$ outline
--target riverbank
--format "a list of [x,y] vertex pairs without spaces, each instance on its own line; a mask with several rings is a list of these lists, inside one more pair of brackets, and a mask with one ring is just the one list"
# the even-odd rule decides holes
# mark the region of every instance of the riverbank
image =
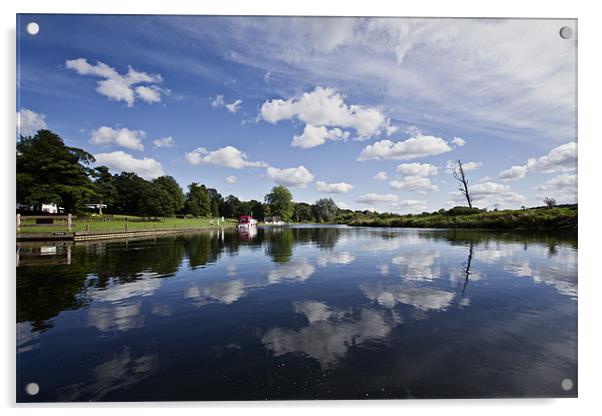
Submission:
[[130,238],[145,236],[164,235],[186,232],[199,232],[215,230],[226,228],[233,228],[237,221],[228,219],[224,221],[208,218],[163,218],[155,220],[145,220],[139,217],[125,216],[111,216],[102,218],[96,217],[83,217],[75,219],[70,230],[64,225],[52,225],[36,226],[32,221],[22,222],[16,236],[17,241],[55,241],[60,240],[81,241],[105,239]]
[[163,236],[184,233],[207,232],[220,231],[228,227],[214,226],[208,226],[206,227],[184,228],[143,229],[137,230],[122,230],[87,232],[71,232],[59,231],[53,232],[17,233],[17,242],[38,241],[84,241],[138,238],[143,237]]
[[51,234],[59,232],[106,232],[151,230],[190,229],[212,227],[218,226],[223,227],[234,227],[236,224],[236,220],[230,219],[221,220],[216,218],[180,218],[172,217],[150,220],[139,217],[119,215],[110,215],[112,216],[100,217],[96,216],[90,217],[77,217],[74,220],[70,231],[65,225],[54,225],[36,226],[33,221],[22,221],[18,234],[27,234],[34,233]]
[[428,213],[416,215],[398,215],[376,218],[354,219],[344,224],[355,226],[396,227],[433,228],[463,228],[486,229],[497,229],[540,230],[577,231],[578,217],[578,205],[549,208],[533,208],[521,210],[505,210],[490,212],[482,212],[465,215],[453,215],[448,212],[442,213]]

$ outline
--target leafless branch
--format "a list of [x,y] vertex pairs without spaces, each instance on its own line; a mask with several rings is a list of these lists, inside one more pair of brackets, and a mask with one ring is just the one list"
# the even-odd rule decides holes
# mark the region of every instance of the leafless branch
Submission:
[[458,159],[455,164],[453,171],[453,175],[456,180],[460,183],[459,191],[463,194],[467,201],[469,207],[472,208],[472,199],[470,195],[468,187],[469,183],[467,179],[460,160]]

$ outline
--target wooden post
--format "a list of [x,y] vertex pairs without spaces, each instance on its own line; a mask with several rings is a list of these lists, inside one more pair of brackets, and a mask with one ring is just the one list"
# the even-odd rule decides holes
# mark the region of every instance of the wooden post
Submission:
[[125,231],[128,231],[128,224],[126,220],[125,225]]
[[90,231],[89,230],[89,224],[86,224],[86,232]]
[[21,216],[21,214],[20,213],[16,214],[16,224],[17,232],[21,231],[20,230]]
[[68,225],[68,231],[71,231],[72,229],[72,215],[70,212],[68,215],[67,221],[68,219],[67,227]]

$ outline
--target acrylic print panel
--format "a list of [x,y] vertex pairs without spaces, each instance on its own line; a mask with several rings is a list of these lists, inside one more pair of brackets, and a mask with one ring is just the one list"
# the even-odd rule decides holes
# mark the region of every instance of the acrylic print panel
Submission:
[[16,240],[17,394],[18,402],[434,398],[577,397],[577,168],[576,91],[577,21],[566,19],[484,19],[39,15],[18,15],[17,236]]

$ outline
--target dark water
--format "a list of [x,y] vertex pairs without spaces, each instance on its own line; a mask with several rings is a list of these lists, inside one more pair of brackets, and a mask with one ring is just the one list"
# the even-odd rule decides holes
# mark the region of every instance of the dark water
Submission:
[[[487,397],[575,397],[577,389],[577,239],[563,236],[470,231],[317,227],[261,229],[255,237],[241,236],[232,231],[133,241],[24,246],[18,249],[17,290],[17,396],[18,401],[88,401],[430,398]],[[39,395],[27,396],[24,386],[31,382],[39,383]],[[560,385],[565,378],[574,382],[567,392]]]

